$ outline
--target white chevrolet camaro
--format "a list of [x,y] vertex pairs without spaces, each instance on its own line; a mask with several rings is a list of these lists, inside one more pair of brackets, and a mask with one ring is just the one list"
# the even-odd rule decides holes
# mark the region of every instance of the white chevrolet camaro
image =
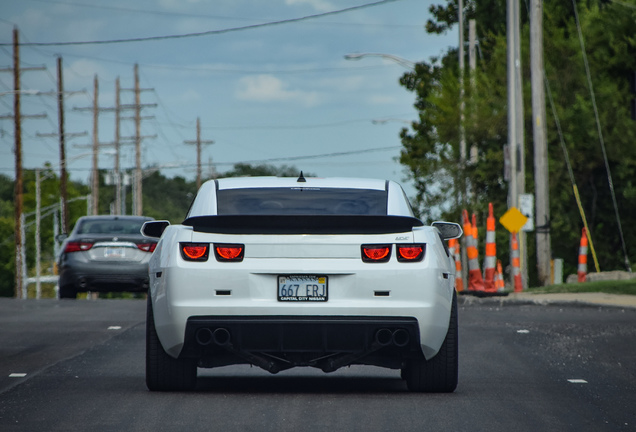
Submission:
[[251,363],[272,373],[299,366],[310,366],[329,372],[348,365],[371,365],[400,370],[410,391],[454,392],[458,377],[457,299],[455,289],[455,264],[444,241],[463,235],[459,224],[438,221],[427,227],[414,214],[400,185],[392,181],[346,178],[305,178],[301,175],[297,178],[254,177],[211,180],[202,185],[182,224],[172,225],[165,221],[147,221],[142,230],[144,236],[160,238],[149,264],[150,283],[147,309],[146,382],[150,390],[187,390],[196,387],[197,369]]

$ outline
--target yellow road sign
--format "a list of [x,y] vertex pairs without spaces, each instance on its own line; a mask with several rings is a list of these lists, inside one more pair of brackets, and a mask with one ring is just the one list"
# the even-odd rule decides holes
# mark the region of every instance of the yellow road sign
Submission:
[[528,219],[520,210],[515,207],[511,207],[499,220],[499,221],[508,231],[513,232],[518,232],[526,223]]

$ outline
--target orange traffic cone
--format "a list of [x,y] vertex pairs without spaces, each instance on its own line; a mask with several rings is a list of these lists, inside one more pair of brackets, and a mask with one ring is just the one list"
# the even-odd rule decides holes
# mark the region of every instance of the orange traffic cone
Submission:
[[460,247],[460,242],[456,239],[449,239],[449,249],[455,261],[456,270],[455,281],[456,292],[464,292],[461,258]]
[[582,228],[582,235],[580,241],[579,253],[578,258],[578,266],[577,270],[578,282],[585,282],[587,273],[587,264],[588,242],[586,228]]
[[505,290],[505,284],[503,276],[502,265],[500,260],[497,260],[497,266],[495,276],[495,286],[498,293],[503,293]]
[[517,233],[513,231],[512,236],[512,266],[513,272],[514,292],[523,292],[523,286],[521,276],[520,265],[520,261],[519,246],[517,238]]
[[473,245],[475,249],[479,250],[478,231],[477,222],[475,213],[473,213],[472,216],[472,232],[471,232],[473,239]]
[[[467,243],[467,249],[466,251],[468,258],[469,275],[468,286],[469,291],[476,294],[481,294],[484,290],[484,286],[478,260],[478,251],[475,245],[475,236],[477,232],[476,228],[473,228],[468,218],[468,213],[465,209],[463,212],[464,220],[464,230],[468,233],[473,233],[473,235],[467,235],[466,241]],[[473,218],[476,222],[474,216]]]
[[493,212],[493,207],[492,203],[489,203],[489,214],[487,220],[486,245],[485,246],[484,275],[484,283],[485,291],[490,293],[497,292],[495,281],[497,257],[496,256],[495,229],[495,220]]

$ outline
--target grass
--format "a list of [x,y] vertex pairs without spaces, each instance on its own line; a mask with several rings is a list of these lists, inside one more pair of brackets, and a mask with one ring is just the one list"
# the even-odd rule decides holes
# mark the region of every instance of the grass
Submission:
[[636,295],[636,279],[626,280],[604,281],[553,285],[542,287],[529,288],[526,292],[539,294],[548,293],[577,293],[600,292],[610,294]]

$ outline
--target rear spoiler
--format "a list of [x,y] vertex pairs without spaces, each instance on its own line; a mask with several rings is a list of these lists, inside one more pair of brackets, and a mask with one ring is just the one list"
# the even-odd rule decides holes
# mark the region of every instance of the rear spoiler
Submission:
[[182,224],[188,226],[192,226],[194,231],[210,233],[233,234],[378,234],[399,233],[411,231],[413,227],[423,226],[423,222],[414,217],[400,216],[338,215],[327,215],[321,216],[307,215],[223,215],[221,216],[200,216],[187,218]]

